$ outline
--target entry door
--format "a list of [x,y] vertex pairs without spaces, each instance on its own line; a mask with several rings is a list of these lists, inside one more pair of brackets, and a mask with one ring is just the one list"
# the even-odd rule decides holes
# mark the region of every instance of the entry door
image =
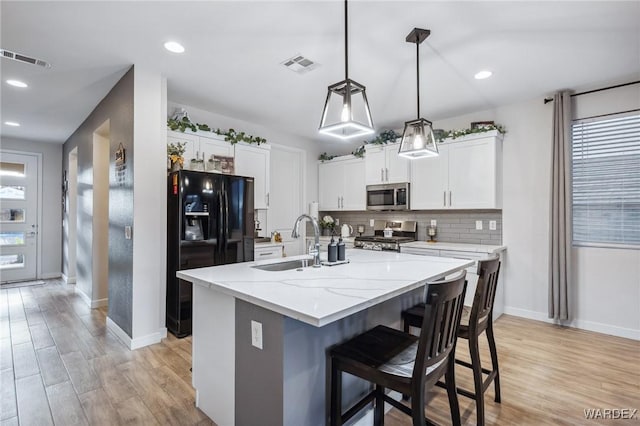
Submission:
[[33,155],[9,153],[2,152],[0,156],[0,278],[2,282],[26,280],[32,280],[36,278],[37,247],[38,173],[38,157]]

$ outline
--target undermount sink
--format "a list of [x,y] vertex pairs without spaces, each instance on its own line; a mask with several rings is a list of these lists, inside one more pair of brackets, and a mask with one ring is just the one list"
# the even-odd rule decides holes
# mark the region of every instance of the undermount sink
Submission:
[[252,268],[258,269],[266,271],[283,271],[295,269],[301,269],[313,265],[313,259],[295,259],[297,260],[292,260],[281,262],[262,265],[253,266]]

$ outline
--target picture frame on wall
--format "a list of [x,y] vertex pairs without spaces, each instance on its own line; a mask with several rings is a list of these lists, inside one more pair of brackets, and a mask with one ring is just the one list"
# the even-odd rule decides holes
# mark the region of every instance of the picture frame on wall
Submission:
[[480,121],[478,122],[472,122],[470,123],[470,127],[472,130],[475,129],[481,128],[487,126],[493,125],[495,124],[494,121]]

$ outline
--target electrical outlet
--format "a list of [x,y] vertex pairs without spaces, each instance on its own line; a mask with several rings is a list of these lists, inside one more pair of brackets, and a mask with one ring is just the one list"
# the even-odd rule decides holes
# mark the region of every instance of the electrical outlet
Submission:
[[489,220],[489,229],[495,231],[497,227],[497,224],[495,220],[491,220],[490,222]]
[[335,219],[336,226],[340,226],[340,219],[338,218]]
[[481,230],[483,229],[483,225],[481,220],[477,220],[476,223],[476,230]]
[[370,219],[369,224],[370,227],[373,227],[374,225],[374,219]]
[[251,320],[251,334],[252,346],[262,350],[263,348],[262,323]]
[[433,219],[431,220],[430,221],[430,226],[437,226],[437,221]]

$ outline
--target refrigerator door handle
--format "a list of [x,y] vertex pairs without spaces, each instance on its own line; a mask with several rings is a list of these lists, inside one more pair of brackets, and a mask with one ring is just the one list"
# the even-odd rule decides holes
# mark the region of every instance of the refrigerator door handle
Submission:
[[218,217],[216,223],[217,232],[216,236],[217,240],[216,250],[221,253],[222,249],[222,230],[224,225],[222,195],[219,191],[217,194],[218,208]]
[[224,242],[224,246],[225,252],[228,248],[229,232],[229,214],[228,197],[228,193],[224,191],[223,195],[224,199],[224,208],[225,212],[224,217],[224,238],[225,238]]

